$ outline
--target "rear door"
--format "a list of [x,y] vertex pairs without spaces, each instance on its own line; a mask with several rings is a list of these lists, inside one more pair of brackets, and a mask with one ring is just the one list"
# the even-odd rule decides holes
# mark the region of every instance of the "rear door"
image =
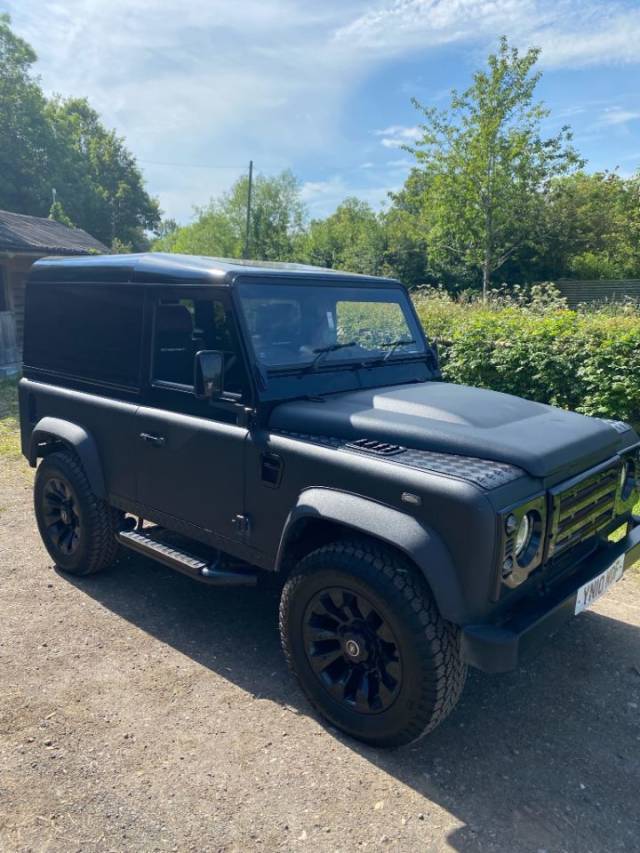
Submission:
[[[238,540],[243,537],[236,518],[244,510],[244,463],[247,432],[242,415],[250,394],[245,364],[238,345],[239,341],[226,290],[182,287],[149,289],[147,309],[151,327],[149,377],[145,405],[139,409],[137,417],[137,499],[150,518],[156,518],[170,527],[188,532],[190,524],[226,540]],[[225,389],[222,401],[199,400],[194,396],[193,369],[195,352],[207,349],[225,351]]]

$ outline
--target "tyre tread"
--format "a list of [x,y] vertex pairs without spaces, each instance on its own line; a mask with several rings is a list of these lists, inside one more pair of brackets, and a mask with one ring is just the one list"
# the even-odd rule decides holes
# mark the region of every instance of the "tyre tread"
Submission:
[[[404,729],[385,745],[400,745],[418,740],[430,732],[445,719],[457,704],[465,684],[467,668],[460,655],[458,631],[454,626],[442,619],[425,580],[410,562],[382,544],[358,538],[352,538],[329,543],[312,552],[302,559],[286,583],[282,595],[279,614],[279,624],[283,650],[290,670],[297,676],[288,639],[289,633],[288,617],[291,600],[306,577],[319,569],[337,561],[342,564],[353,561],[365,566],[370,574],[377,573],[393,603],[400,607],[405,616],[425,658],[433,661],[432,673],[423,670],[419,704]],[[318,711],[323,712],[305,689],[307,696]],[[297,678],[303,690],[305,685]]]
[[105,569],[113,563],[118,553],[119,547],[116,537],[120,513],[105,501],[94,494],[80,460],[72,450],[57,451],[46,457],[40,465],[36,474],[36,481],[43,476],[49,466],[54,464],[67,476],[72,483],[85,515],[85,522],[90,532],[88,543],[88,557],[81,568],[73,569],[73,574],[82,575],[94,574]]

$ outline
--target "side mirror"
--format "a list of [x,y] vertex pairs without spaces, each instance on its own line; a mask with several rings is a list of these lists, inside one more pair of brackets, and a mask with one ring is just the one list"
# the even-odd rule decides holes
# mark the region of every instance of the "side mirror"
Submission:
[[196,353],[194,363],[194,384],[195,394],[198,399],[216,399],[222,394],[224,383],[224,354],[219,351],[211,351],[203,350]]

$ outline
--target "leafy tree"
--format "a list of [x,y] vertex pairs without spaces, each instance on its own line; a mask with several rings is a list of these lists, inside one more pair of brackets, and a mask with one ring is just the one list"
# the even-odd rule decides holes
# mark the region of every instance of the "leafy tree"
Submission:
[[145,230],[153,230],[160,222],[158,203],[147,194],[140,171],[122,139],[102,124],[98,115],[84,99],[46,99],[31,69],[37,58],[32,48],[12,31],[9,16],[0,14],[0,208],[45,217],[49,211],[52,186],[58,188],[60,201],[71,220],[108,245],[116,239],[140,249],[146,245]]
[[51,195],[46,175],[51,171],[50,152],[53,141],[52,129],[44,115],[45,99],[37,82],[31,76],[31,68],[36,60],[36,54],[26,42],[13,33],[10,26],[10,17],[6,14],[0,14],[0,207],[17,212],[44,216],[47,212]]
[[614,172],[600,172],[593,174],[579,172],[551,183],[546,198],[546,223],[545,250],[541,258],[543,275],[549,271],[554,275],[587,279],[640,277],[640,172],[633,177],[625,179]]
[[324,219],[313,220],[300,243],[299,256],[301,260],[319,266],[346,270],[359,273],[378,275],[382,273],[385,242],[384,224],[381,219],[366,202],[351,197],[344,200],[333,214]]
[[427,240],[421,218],[424,197],[429,187],[429,178],[424,170],[413,168],[407,178],[404,186],[399,192],[390,194],[392,205],[383,217],[386,240],[384,268],[387,273],[398,278],[410,287],[431,283],[445,283],[450,284],[458,280],[454,277],[451,281],[450,270],[434,270],[429,263]]
[[58,222],[69,227],[74,227],[73,223],[66,213],[62,205],[58,200],[54,200],[50,208],[48,218]]
[[158,240],[162,240],[168,238],[176,232],[180,227],[175,219],[171,218],[162,219],[162,220],[156,229],[156,236]]
[[422,137],[414,147],[408,147],[427,176],[428,188],[423,197],[421,220],[428,246],[429,261],[435,266],[462,265],[477,272],[482,277],[483,293],[489,288],[492,276],[517,252],[536,240],[544,191],[554,177],[568,173],[582,162],[570,144],[571,134],[566,126],[555,137],[543,138],[540,123],[549,113],[542,105],[534,102],[534,92],[541,75],[533,70],[539,55],[538,49],[530,49],[523,56],[502,37],[497,53],[489,56],[487,69],[476,72],[471,86],[462,93],[452,91],[450,107],[445,111],[423,106],[414,98],[414,106],[423,114]]
[[146,193],[141,173],[132,154],[127,149],[123,139],[103,125],[98,114],[85,99],[53,100],[47,104],[47,115],[56,134],[58,186],[66,208],[73,219],[95,237],[110,245],[116,240],[137,249],[147,248],[145,230],[154,230],[161,223],[158,202]]
[[[259,175],[254,179],[249,239],[249,254],[254,260],[293,261],[304,224],[305,210],[301,200],[299,183],[289,170],[273,177]],[[229,191],[214,199],[205,207],[196,210],[196,218],[193,223],[173,230],[155,242],[154,250],[241,258],[245,255],[248,176],[241,176]]]

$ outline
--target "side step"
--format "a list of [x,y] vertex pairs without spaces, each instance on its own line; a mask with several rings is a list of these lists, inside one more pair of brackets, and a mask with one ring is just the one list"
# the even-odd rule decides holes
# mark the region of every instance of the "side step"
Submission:
[[120,531],[116,536],[117,540],[124,546],[155,560],[192,578],[210,585],[227,587],[234,586],[254,586],[257,582],[257,574],[240,569],[226,568],[221,568],[219,558],[211,563],[207,561],[159,541],[142,531]]

